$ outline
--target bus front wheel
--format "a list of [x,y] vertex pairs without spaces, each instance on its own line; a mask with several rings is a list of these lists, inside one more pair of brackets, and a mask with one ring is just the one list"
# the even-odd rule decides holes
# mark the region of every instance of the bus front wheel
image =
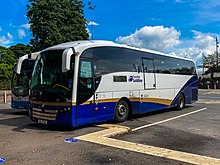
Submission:
[[129,113],[129,107],[128,103],[124,100],[120,100],[117,104],[115,109],[115,113],[114,117],[116,122],[121,122],[125,121],[128,117]]
[[185,98],[183,94],[180,94],[178,98],[177,105],[177,110],[182,110],[185,106]]

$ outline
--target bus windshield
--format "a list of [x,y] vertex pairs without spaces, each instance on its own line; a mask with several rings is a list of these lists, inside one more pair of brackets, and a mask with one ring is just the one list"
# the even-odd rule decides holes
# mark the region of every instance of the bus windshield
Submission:
[[32,73],[35,61],[36,60],[29,60],[27,59],[23,61],[20,74],[16,73],[15,71],[13,72],[12,81],[12,91],[14,95],[19,96],[28,96],[29,94],[29,82],[31,78]]
[[[62,58],[63,50],[53,50],[51,51],[47,51],[40,54],[37,59],[36,62],[33,72],[31,82],[31,97],[35,97],[35,99],[43,101],[70,102],[71,100],[72,87],[73,77],[73,60],[72,63],[70,71],[66,72],[62,72]],[[38,94],[41,93],[40,95]]]

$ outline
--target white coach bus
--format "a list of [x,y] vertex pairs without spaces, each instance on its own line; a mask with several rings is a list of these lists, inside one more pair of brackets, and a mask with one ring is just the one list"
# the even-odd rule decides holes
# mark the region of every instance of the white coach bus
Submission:
[[37,55],[39,54],[37,51],[36,53],[28,54],[21,56],[18,60],[14,68],[12,78],[11,85],[12,95],[11,102],[11,106],[12,108],[21,109],[29,109],[29,85],[32,73]]
[[31,81],[30,106],[30,118],[34,121],[46,124],[62,124],[74,127],[81,126],[87,124],[101,122],[114,119],[118,122],[122,122],[126,120],[129,115],[140,114],[172,107],[176,107],[180,109],[184,108],[185,104],[190,104],[198,99],[198,79],[194,62],[188,59],[177,57],[150,50],[136,48],[124,45],[120,45],[109,41],[75,41],[54,46],[44,50],[38,56],[34,69]]

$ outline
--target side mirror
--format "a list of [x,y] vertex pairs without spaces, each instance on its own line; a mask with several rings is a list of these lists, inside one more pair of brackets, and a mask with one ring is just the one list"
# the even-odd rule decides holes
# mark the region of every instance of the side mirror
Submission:
[[25,59],[28,59],[28,54],[25,55],[19,58],[17,64],[15,68],[15,72],[18,74],[22,73],[21,72],[21,68],[22,64]]
[[31,59],[29,60],[33,59],[34,61],[37,57],[39,53],[40,52],[34,52],[36,53],[27,54],[23,56],[22,56],[18,59],[17,64],[15,68],[15,72],[18,74],[20,74],[21,73],[21,69],[23,61],[27,59]]
[[73,48],[68,48],[64,50],[62,57],[62,72],[68,72],[66,71],[70,70],[70,65],[71,57],[74,53],[74,52]]

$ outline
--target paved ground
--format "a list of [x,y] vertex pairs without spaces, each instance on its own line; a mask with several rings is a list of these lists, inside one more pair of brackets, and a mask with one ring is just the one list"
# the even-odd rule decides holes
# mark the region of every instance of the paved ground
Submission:
[[[149,113],[144,115],[132,117],[132,119],[119,124],[130,128],[130,132],[113,138],[113,142],[107,144],[105,140],[110,140],[99,136],[94,138],[88,135],[93,135],[100,131],[107,129],[95,126],[88,126],[72,130],[68,130],[63,128],[44,126],[36,124],[29,120],[27,111],[11,110],[8,104],[0,104],[0,158],[7,158],[5,164],[20,164],[24,165],[35,164],[113,164],[151,164],[155,165],[160,164],[178,164],[182,165],[187,164],[191,164],[192,158],[188,157],[192,154],[196,155],[198,160],[205,164],[216,163],[220,158],[220,109],[219,105],[220,99],[220,91],[202,90],[200,93],[200,101],[187,107],[183,111],[165,110],[155,113]],[[72,137],[80,139],[75,143],[65,143],[64,140]],[[189,154],[181,161],[178,154]],[[129,142],[120,148],[121,142]],[[163,156],[164,151],[169,151],[168,155]],[[203,156],[207,156],[207,160],[203,160]],[[155,154],[158,149],[162,152]],[[139,147],[137,152],[137,147],[133,147],[134,144]],[[153,146],[149,150],[145,147]],[[112,122],[105,122],[112,125]],[[118,128],[118,132],[122,131]],[[181,152],[176,153],[177,150]],[[117,142],[120,142],[117,146]]]

